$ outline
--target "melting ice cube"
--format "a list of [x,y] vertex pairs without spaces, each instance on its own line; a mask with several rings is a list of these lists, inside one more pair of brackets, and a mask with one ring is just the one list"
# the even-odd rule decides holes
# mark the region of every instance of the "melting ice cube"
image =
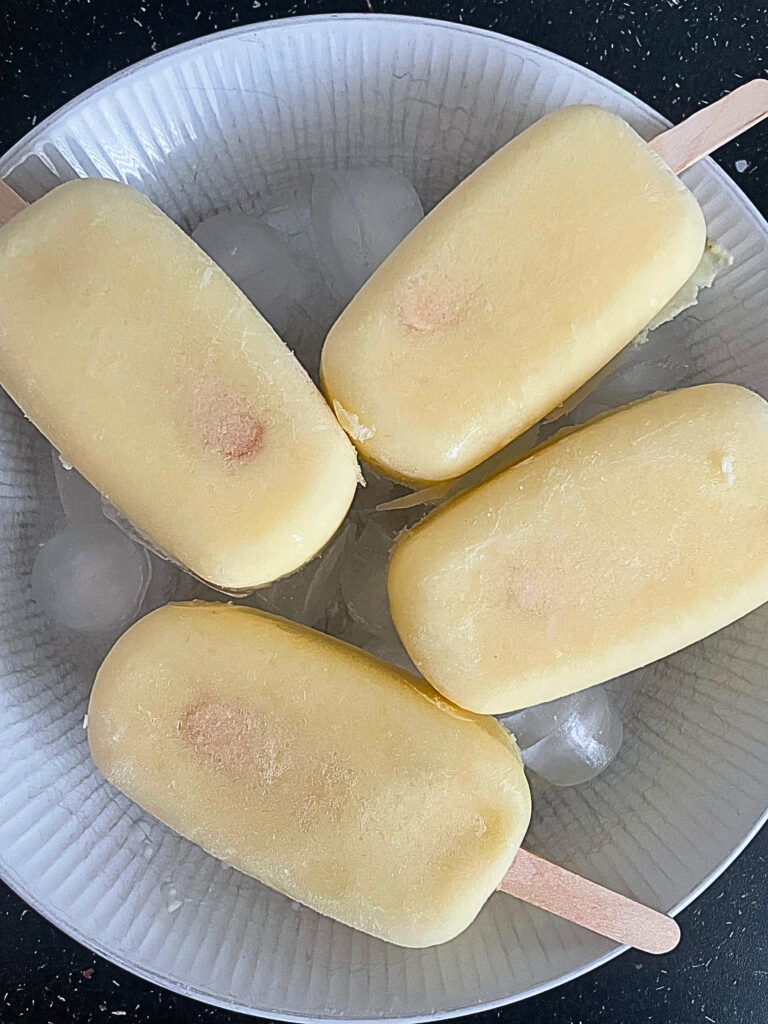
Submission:
[[623,729],[621,719],[613,703],[603,687],[594,687],[583,691],[502,717],[501,721],[515,735],[526,766],[553,785],[562,786],[578,785],[595,777],[611,763],[620,749],[623,738]]
[[353,525],[346,524],[320,554],[306,565],[292,574],[256,591],[248,600],[249,604],[266,611],[289,618],[308,626],[325,630],[340,596],[340,576],[343,557],[355,529]]
[[144,549],[135,544],[111,523],[87,522],[71,523],[42,546],[33,567],[31,585],[34,599],[49,618],[62,627],[77,632],[96,634],[119,632],[132,621],[142,603],[150,575],[149,557]]
[[349,301],[373,272],[424,216],[422,205],[413,187],[401,173],[390,167],[371,167],[340,171],[324,170],[314,176],[311,195],[311,228],[315,252],[328,287],[344,303]]
[[364,525],[354,545],[344,561],[341,572],[341,592],[348,611],[352,619],[372,634],[381,633],[391,628],[386,585],[387,562],[392,544],[392,538],[377,521],[371,520]]
[[282,335],[307,290],[305,275],[295,262],[284,234],[254,217],[238,213],[222,213],[203,220],[192,233],[192,238],[241,289],[264,317]]
[[74,469],[65,465],[55,449],[52,453],[53,468],[60,500],[65,514],[68,520],[75,523],[96,522],[103,522],[101,495],[85,478]]

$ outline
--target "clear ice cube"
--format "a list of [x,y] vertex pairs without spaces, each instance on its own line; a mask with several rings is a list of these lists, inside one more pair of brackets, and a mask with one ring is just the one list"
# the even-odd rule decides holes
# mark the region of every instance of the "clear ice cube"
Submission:
[[95,634],[117,633],[133,620],[143,601],[150,575],[149,557],[146,551],[134,543],[112,524],[93,522],[71,523],[42,546],[36,558],[31,577],[31,586],[34,599],[49,618],[63,628],[77,632]]
[[393,537],[375,520],[371,519],[365,523],[341,567],[341,593],[347,609],[352,619],[367,630],[372,635],[382,635],[392,627],[386,588],[387,565]]
[[192,233],[192,238],[240,288],[259,311],[281,336],[289,327],[292,317],[299,315],[298,305],[306,295],[307,287],[305,276],[292,256],[286,235],[254,217],[238,213],[222,213],[202,221]]
[[246,602],[260,609],[294,620],[308,626],[325,630],[340,600],[340,576],[343,556],[355,531],[354,525],[348,523],[344,525],[324,550],[305,566],[288,576],[256,591]]
[[623,728],[620,715],[605,689],[599,686],[549,702],[501,717],[501,721],[514,735],[521,749],[524,762],[528,768],[552,784],[558,786],[579,785],[594,778],[611,763],[620,749],[623,738]]
[[581,692],[527,708],[501,717],[501,721],[514,735],[518,746],[523,750],[533,745],[551,733],[573,712],[577,710],[581,702],[582,694]]
[[142,616],[174,599],[184,600],[191,596],[201,596],[197,594],[188,595],[184,593],[178,593],[180,583],[194,582],[189,576],[170,561],[151,552],[147,551],[150,569],[148,581],[144,596],[138,611]]
[[407,492],[407,489],[393,481],[373,471],[369,466],[362,464],[361,469],[365,484],[357,489],[353,502],[353,508],[362,512],[375,510],[378,505],[388,502]]
[[315,252],[328,287],[345,304],[352,298],[373,272],[424,216],[422,204],[412,185],[401,173],[390,167],[371,167],[336,171],[330,170],[321,171],[314,176],[311,194],[311,228]]
[[594,388],[575,409],[573,415],[573,423],[584,423],[600,415],[651,395],[656,392],[666,390],[673,386],[680,372],[668,362],[654,359],[643,359],[642,347],[636,352],[629,352],[623,362]]
[[669,390],[679,384],[687,369],[676,347],[670,348],[668,339],[663,332],[652,332],[645,341],[633,343],[620,353],[589,382],[579,389],[584,398],[575,405],[574,399],[578,399],[579,392],[564,404],[572,410],[569,421],[575,424],[582,424],[604,413],[649,396],[657,392]]
[[64,463],[55,449],[52,453],[53,468],[57,488],[62,507],[67,518],[71,523],[104,522],[101,495],[86,479],[73,468]]

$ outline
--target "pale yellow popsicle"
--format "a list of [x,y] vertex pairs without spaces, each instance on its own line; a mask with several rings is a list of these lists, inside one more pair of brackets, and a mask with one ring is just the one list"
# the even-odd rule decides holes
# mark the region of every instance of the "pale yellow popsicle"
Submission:
[[126,186],[103,180],[84,180],[65,184],[17,215],[0,232],[0,382],[53,445],[147,536],[198,575],[225,589],[250,588],[287,574],[311,558],[333,534],[349,507],[356,485],[356,455],[318,391],[288,349],[235,286],[187,236],[146,199]]
[[465,929],[506,874],[530,821],[530,797],[517,747],[496,721],[475,716],[450,705],[421,680],[312,629],[244,607],[199,603],[167,606],[138,621],[116,644],[98,672],[88,710],[88,737],[95,764],[114,785],[166,824],[233,866],[326,915],[394,943],[421,947],[446,941]]
[[590,378],[652,319],[695,271],[705,244],[705,221],[694,197],[641,138],[620,117],[594,106],[571,106],[548,115],[497,152],[435,208],[370,279],[330,331],[322,356],[321,373],[325,392],[363,457],[387,474],[410,483],[434,482],[461,475],[518,436]]
[[768,600],[768,405],[756,394],[734,385],[712,384],[659,395],[594,420],[435,511],[397,542],[389,566],[388,585],[393,621],[416,666],[437,689],[457,704],[478,712],[500,713],[538,704],[607,680],[667,655],[723,627]]

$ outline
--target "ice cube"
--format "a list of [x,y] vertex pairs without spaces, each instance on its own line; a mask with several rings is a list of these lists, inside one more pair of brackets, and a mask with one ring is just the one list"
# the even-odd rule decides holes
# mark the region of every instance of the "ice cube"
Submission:
[[292,261],[288,247],[281,233],[254,217],[239,213],[222,213],[203,220],[194,230],[191,237],[232,280],[238,284],[252,276],[264,272],[265,284],[264,293],[268,295],[280,294],[291,278],[283,272]]
[[289,326],[290,320],[307,291],[307,282],[291,253],[286,235],[254,217],[238,213],[222,213],[202,221],[192,233],[192,237],[240,288],[281,336]]
[[144,598],[150,575],[149,557],[144,549],[131,541],[114,525],[104,521],[70,524],[44,544],[38,553],[31,576],[31,586],[34,599],[49,618],[62,627],[77,632],[96,634],[117,633],[132,621]]
[[652,358],[644,358],[643,350],[639,349],[637,354],[631,352],[627,358],[613,373],[600,383],[581,405],[575,410],[578,422],[583,422],[605,411],[615,409],[655,393],[673,387],[679,378],[681,371],[670,362]]
[[102,496],[101,501],[101,506],[103,517],[118,528],[128,539],[149,551],[159,559],[172,560],[169,555],[152,541],[152,539],[137,527],[113,505],[106,497]]
[[101,504],[102,500],[98,491],[81,475],[73,468],[63,462],[58,452],[54,450],[52,454],[53,468],[60,500],[67,519],[73,524],[104,521]]
[[247,603],[266,611],[289,618],[308,626],[325,630],[329,619],[340,600],[340,578],[343,556],[355,532],[354,525],[347,523],[319,555],[301,569],[286,577],[258,590],[247,599]]
[[327,170],[317,173],[313,180],[311,195],[311,229],[315,252],[328,287],[344,303],[348,302],[373,272],[423,217],[423,207],[412,185],[401,173],[390,167],[371,167],[336,171]]
[[402,644],[391,622],[388,628],[371,631],[350,618],[342,630],[337,632],[338,637],[346,642],[364,650],[387,662],[412,673],[419,674]]
[[341,593],[350,616],[373,635],[381,634],[392,628],[386,589],[386,577],[389,554],[393,542],[390,534],[376,520],[372,519],[365,523],[342,566],[341,573]]
[[[181,583],[186,583],[190,580],[189,576],[170,561],[155,554],[147,551],[150,568],[149,580],[139,611],[142,616],[174,599],[181,600],[188,600],[188,595],[184,593],[178,593]],[[195,593],[189,596],[196,597],[200,595]]]
[[681,359],[677,348],[670,348],[667,337],[662,333],[653,332],[644,343],[631,345],[617,356],[580,390],[583,395],[582,401],[574,402],[579,396],[578,392],[565,403],[571,412],[570,423],[580,424],[606,412],[646,397],[657,392],[673,389],[685,375],[686,365]]
[[552,784],[558,786],[569,786],[581,784],[595,777],[611,763],[620,749],[623,738],[623,728],[620,715],[603,687],[594,687],[566,697],[502,717],[501,721],[515,735],[527,767]]
[[523,750],[533,745],[551,733],[573,712],[577,710],[582,701],[582,693],[580,692],[551,701],[530,707],[501,717],[501,721],[514,735],[518,746]]
[[422,518],[425,508],[419,504],[399,506],[399,502],[413,492],[403,486],[378,475],[363,464],[362,471],[367,485],[358,489],[352,504],[351,519],[362,527],[371,524],[388,537],[390,549],[401,532]]
[[307,582],[303,605],[304,615],[313,620],[312,624],[325,628],[329,618],[340,599],[340,581],[343,563],[355,535],[353,524],[346,523],[329,544],[314,561],[313,571]]
[[365,481],[365,485],[358,488],[353,501],[353,508],[357,510],[374,510],[379,505],[390,501],[407,492],[407,489],[393,481],[376,473],[368,466],[364,464],[361,467],[363,477]]

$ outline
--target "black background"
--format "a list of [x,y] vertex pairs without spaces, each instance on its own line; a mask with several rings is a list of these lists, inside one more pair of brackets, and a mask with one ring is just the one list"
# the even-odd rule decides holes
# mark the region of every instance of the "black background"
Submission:
[[[725,0],[721,3],[687,0],[473,0],[466,4],[449,0],[376,0],[347,3],[273,0],[0,0],[0,152],[5,150],[42,118],[102,78],[152,53],[213,31],[260,20],[303,14],[370,9],[461,21],[527,40],[577,61],[625,87],[676,121],[753,76],[768,76],[768,7],[753,0]],[[527,1002],[472,1018],[474,1024],[504,1021],[535,1024],[768,1024],[768,909],[765,904],[768,832],[763,832],[715,885],[680,916],[684,939],[677,951],[661,959],[630,952],[594,973]],[[0,1021],[28,1024],[125,1021],[158,1024],[219,1024],[245,1019],[165,992],[106,963],[60,933],[0,884]],[[722,150],[717,159],[766,215],[768,211],[768,122]],[[738,172],[735,161],[746,161],[747,167]]]

